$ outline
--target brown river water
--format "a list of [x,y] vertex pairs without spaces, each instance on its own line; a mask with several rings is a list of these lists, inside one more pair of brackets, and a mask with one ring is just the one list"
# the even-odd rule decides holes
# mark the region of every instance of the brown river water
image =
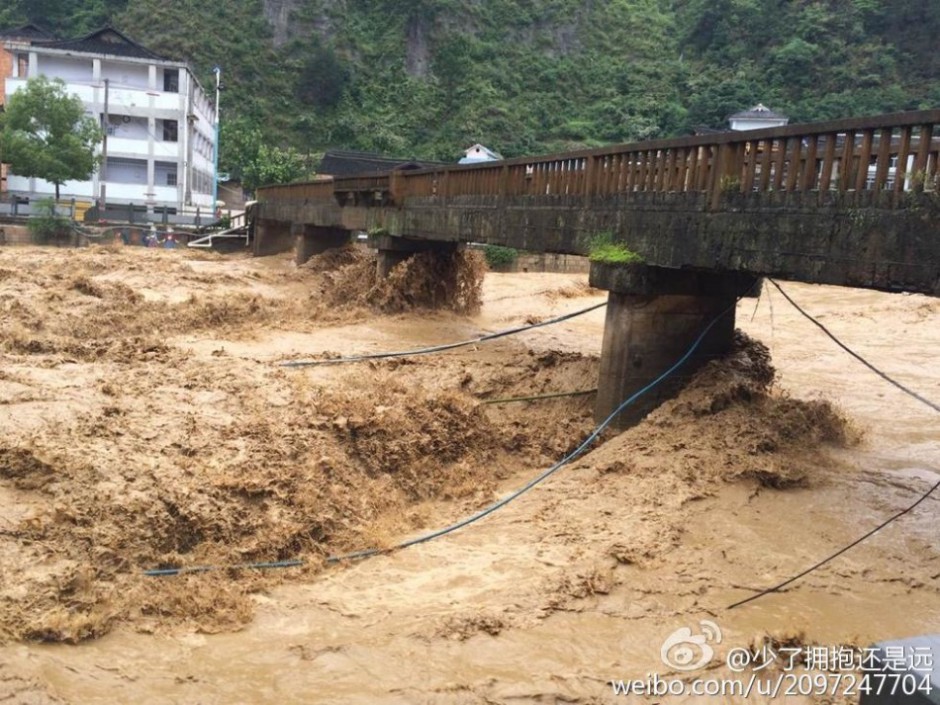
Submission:
[[[759,300],[741,301],[737,327],[768,346],[778,373],[775,399],[829,400],[845,416],[862,441],[837,447],[789,447],[773,462],[783,477],[794,466],[806,480],[780,489],[747,479],[747,461],[735,447],[766,427],[753,411],[713,425],[685,425],[680,408],[610,441],[492,516],[457,533],[397,553],[313,571],[263,586],[250,596],[254,616],[231,631],[180,623],[145,627],[131,619],[74,646],[13,639],[0,648],[0,703],[589,703],[633,701],[612,695],[609,680],[672,674],[659,649],[671,633],[709,619],[723,631],[717,655],[769,639],[784,643],[864,646],[879,640],[940,632],[940,495],[863,544],[783,591],[730,611],[725,607],[808,567],[911,502],[940,476],[940,435],[935,412],[890,386],[841,351],[768,285]],[[182,331],[171,343],[208,362],[223,340],[227,356],[262,369],[281,357],[325,350],[344,353],[416,346],[460,339],[602,302],[603,294],[585,289],[583,275],[487,274],[481,312],[474,316],[408,314],[356,316],[324,326],[286,326],[245,336]],[[934,402],[940,400],[940,300],[919,296],[781,283],[792,296],[860,354]],[[598,312],[435,362],[418,362],[402,379],[430,393],[458,373],[495,377],[509,360],[547,351],[595,360],[600,351],[604,312]],[[390,523],[393,541],[443,525],[518,487],[546,466],[551,451],[510,456],[490,493],[421,499],[413,529]],[[197,290],[205,277],[228,276],[223,285],[268,296],[292,296],[306,285],[299,279],[278,283],[288,261],[211,260],[189,262]],[[14,419],[35,429],[77,413],[75,398],[96,367],[75,365],[75,389],[59,394],[58,406],[0,405],[0,428]],[[121,280],[150,299],[183,299],[179,289],[131,266],[97,274],[106,281]],[[565,401],[548,410],[532,405],[533,431],[564,436]],[[297,371],[310,385],[353,384],[351,374],[332,367]],[[591,385],[590,375],[558,365],[553,389]],[[32,500],[5,495],[9,511],[29,514]],[[30,373],[53,389],[57,377],[40,365]],[[236,574],[187,577],[187,581],[236,580]],[[853,699],[796,697],[791,702],[841,702]],[[650,701],[702,702],[681,696]],[[726,666],[718,666],[708,676],[729,676]],[[359,371],[362,385],[377,372]],[[507,415],[496,424],[522,423]],[[587,401],[577,410],[586,424]],[[754,694],[747,702],[770,701]]]

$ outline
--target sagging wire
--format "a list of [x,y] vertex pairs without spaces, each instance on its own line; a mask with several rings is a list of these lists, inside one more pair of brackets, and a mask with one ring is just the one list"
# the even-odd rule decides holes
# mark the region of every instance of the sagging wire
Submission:
[[940,405],[927,399],[891,377],[857,353],[852,350],[832,333],[827,327],[799,306],[782,288],[775,280],[767,278],[773,285],[796,310],[824,332],[838,346],[870,370],[897,388],[931,408],[935,411],[940,412]]
[[753,595],[732,604],[726,608],[730,610],[754,601],[769,594],[779,591],[823,566],[845,553],[909,512],[928,499],[940,486],[940,481],[938,481],[914,503],[897,513],[851,543],[796,575],[770,588],[764,589]]
[[593,389],[580,391],[552,393],[540,395],[495,399],[487,399],[481,400],[481,403],[489,405],[534,401],[559,398],[579,396],[585,396],[595,393],[599,390],[595,388]]
[[217,566],[196,566],[145,570],[144,575],[150,577],[175,576],[183,574],[212,572],[221,570],[252,569],[258,570],[297,567],[304,566],[304,561],[296,559],[281,561],[248,563]]
[[[769,594],[777,592],[825,565],[866,540],[900,518],[912,511],[940,488],[940,481],[938,481],[914,502],[857,539],[796,575],[772,587],[764,589],[749,597],[729,605],[727,609],[734,609],[754,601]],[[925,398],[889,376],[860,355],[852,350],[815,318],[799,306],[775,280],[767,278],[773,285],[796,310],[819,328],[842,349],[879,376],[902,391],[940,413],[940,406]]]
[[734,302],[711,320],[681,357],[671,366],[648,384],[627,398],[596,427],[581,444],[567,455],[523,486],[505,497],[472,515],[450,525],[427,534],[400,543],[392,547],[368,549],[329,557],[326,562],[333,563],[363,559],[396,551],[433,540],[475,523],[505,506],[553,475],[559,470],[583,454],[619,414],[638,399],[670,377],[686,363],[710,331],[722,318],[735,309],[741,296]]
[[607,306],[607,301],[560,316],[533,324],[507,329],[468,340],[409,350],[405,351],[387,352],[314,360],[291,361],[280,363],[280,366],[291,368],[350,363],[374,360],[424,355],[456,349],[481,343],[516,334],[541,327],[563,322],[601,308]]
[[[373,548],[327,557],[327,563],[335,563],[363,559],[392,552],[433,540],[475,523],[498,510],[524,494],[551,476],[585,452],[619,414],[638,399],[670,377],[686,363],[713,327],[726,315],[735,309],[741,296],[736,301],[712,319],[702,331],[683,355],[671,366],[651,382],[625,400],[593,430],[577,448],[514,492],[470,516],[443,528],[387,548]],[[152,577],[176,575],[182,572],[194,572],[190,569],[175,569],[169,568],[143,572]],[[604,303],[552,320],[556,322],[602,307]],[[204,565],[195,571],[202,572],[221,569]],[[284,562],[293,565],[303,565],[303,560]],[[281,567],[274,564],[264,564],[268,567]],[[549,325],[548,321],[535,325]],[[506,335],[510,333],[505,331],[497,335]]]

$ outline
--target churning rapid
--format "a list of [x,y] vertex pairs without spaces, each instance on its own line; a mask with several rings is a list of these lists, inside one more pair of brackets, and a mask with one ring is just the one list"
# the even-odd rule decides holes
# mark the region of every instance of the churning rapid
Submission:
[[[328,554],[395,544],[473,513],[523,484],[578,445],[592,428],[592,395],[502,404],[487,401],[596,387],[604,310],[517,336],[436,356],[294,370],[276,364],[317,353],[337,355],[426,346],[547,318],[605,300],[580,274],[486,274],[475,257],[417,260],[385,283],[376,283],[369,255],[354,249],[324,255],[297,269],[287,258],[254,259],[188,252],[96,247],[85,250],[20,249],[0,251],[0,633],[0,698],[22,703],[199,702],[369,703],[604,702],[612,699],[609,680],[667,671],[660,650],[669,634],[707,619],[722,628],[720,651],[762,644],[857,645],[940,630],[938,499],[931,499],[860,546],[779,593],[729,612],[726,606],[795,574],[875,526],[937,480],[940,442],[933,413],[848,358],[772,291],[739,304],[735,352],[701,369],[687,389],[636,427],[604,441],[543,484],[477,524],[435,541],[361,562],[327,565]],[[940,372],[933,359],[940,340],[940,302],[927,298],[785,283],[786,290],[860,352],[929,398],[940,399]],[[144,577],[147,568],[209,565],[221,570],[164,578]],[[304,566],[261,572],[224,566],[297,558]]]

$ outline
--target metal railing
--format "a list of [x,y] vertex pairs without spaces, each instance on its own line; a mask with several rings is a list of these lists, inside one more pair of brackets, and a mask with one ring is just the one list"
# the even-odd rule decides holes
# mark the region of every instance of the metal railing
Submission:
[[477,164],[337,178],[331,181],[260,188],[258,200],[335,200],[342,206],[350,193],[385,192],[383,203],[401,205],[412,198],[474,196],[558,196],[601,197],[633,193],[706,193],[709,207],[719,209],[723,194],[759,192],[832,192],[849,195],[864,193],[892,194],[879,204],[897,207],[902,192],[938,191],[940,152],[940,109],[789,126],[742,132],[730,132],[622,145],[598,149]]

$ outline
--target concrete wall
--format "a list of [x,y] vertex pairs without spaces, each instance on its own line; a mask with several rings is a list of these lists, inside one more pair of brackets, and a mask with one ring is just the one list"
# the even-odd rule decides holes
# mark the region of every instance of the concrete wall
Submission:
[[[22,177],[9,173],[7,181],[9,191],[35,194],[35,198],[53,198],[55,193],[55,185],[41,179],[33,179]],[[92,181],[67,181],[60,188],[60,198],[64,200],[74,197],[84,199],[93,198]]]
[[124,116],[119,114],[109,114],[109,138],[124,139],[147,140],[150,135],[150,131],[147,118],[139,117]]
[[28,228],[24,225],[14,225],[0,222],[0,231],[4,231],[0,238],[0,244],[5,245],[29,245],[33,243]]
[[255,230],[253,244],[253,255],[258,256],[266,256],[291,251],[295,245],[295,237],[303,231],[302,226],[292,229],[290,222],[278,221],[258,218],[255,222]]
[[598,197],[556,195],[511,197],[479,196],[410,198],[403,205],[379,207],[355,206],[340,207],[331,201],[286,200],[260,203],[260,215],[289,223],[336,226],[355,231],[379,228],[394,236],[449,242],[498,244],[521,250],[587,255],[593,235],[609,232],[652,266],[738,272],[810,282],[894,291],[910,291],[940,296],[940,194],[905,192],[897,196],[888,192],[845,192],[794,192],[724,193],[714,209],[703,193],[627,193]]
[[[134,64],[122,62],[103,61],[101,63],[101,79],[110,79],[114,87],[126,87],[147,90],[151,88],[149,78],[149,66],[144,64]],[[46,72],[43,66],[46,57],[42,57],[40,61],[40,69]],[[162,90],[162,84],[157,89]]]
[[67,83],[92,83],[94,76],[92,57],[73,58],[62,56],[39,55],[38,60],[38,69],[40,74],[60,78]]
[[113,158],[109,157],[107,165],[107,183],[145,185],[148,183],[147,172],[147,161],[135,159]]
[[940,296],[940,195],[933,193],[903,193],[903,207],[894,208],[891,193],[780,193],[724,194],[719,209],[709,210],[704,193],[637,193],[590,199],[564,196],[519,197],[500,201],[494,197],[460,197],[442,203],[435,198],[413,199],[402,208],[372,209],[371,222],[395,235],[442,240],[487,242],[526,250],[540,250],[568,254],[586,254],[593,235],[608,231],[652,266],[737,271],[809,282],[888,290],[905,290]]

